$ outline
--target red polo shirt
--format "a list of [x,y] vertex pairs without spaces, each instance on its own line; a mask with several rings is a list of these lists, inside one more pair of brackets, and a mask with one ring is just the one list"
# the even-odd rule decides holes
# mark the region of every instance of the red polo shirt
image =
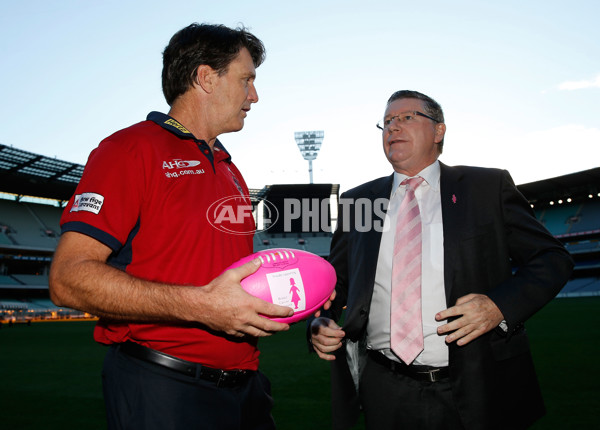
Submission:
[[[246,184],[224,147],[217,141],[212,152],[206,143],[197,139],[172,117],[153,111],[145,121],[120,131],[105,139],[91,154],[80,182],[61,219],[62,231],[73,231],[89,235],[114,250],[107,263],[138,278],[178,285],[206,285],[232,263],[252,252],[252,233],[255,227]],[[223,335],[205,330],[200,324],[141,324],[109,321],[101,319],[95,328],[95,340],[106,345],[130,340],[184,359],[223,369],[257,369],[259,352],[254,339],[232,341]]]

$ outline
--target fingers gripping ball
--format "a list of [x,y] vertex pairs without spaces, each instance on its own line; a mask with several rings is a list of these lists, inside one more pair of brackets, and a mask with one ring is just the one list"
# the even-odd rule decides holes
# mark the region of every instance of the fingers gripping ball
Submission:
[[327,300],[333,292],[336,282],[335,270],[325,259],[309,252],[295,249],[277,248],[257,252],[243,258],[228,268],[230,269],[238,267],[258,257],[263,262],[258,270],[241,281],[241,285],[246,292],[266,301],[294,309],[294,313],[291,317],[283,318],[271,318],[275,321],[289,323],[300,321],[307,318],[316,312]]

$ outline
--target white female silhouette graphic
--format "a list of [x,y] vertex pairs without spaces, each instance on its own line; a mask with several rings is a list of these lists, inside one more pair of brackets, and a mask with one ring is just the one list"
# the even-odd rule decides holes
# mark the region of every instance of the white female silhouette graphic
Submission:
[[292,295],[291,302],[293,302],[296,310],[297,308],[298,310],[298,304],[301,300],[301,298],[299,294],[298,295],[299,289],[295,284],[295,282],[294,278],[290,278],[290,283],[291,285],[290,292]]

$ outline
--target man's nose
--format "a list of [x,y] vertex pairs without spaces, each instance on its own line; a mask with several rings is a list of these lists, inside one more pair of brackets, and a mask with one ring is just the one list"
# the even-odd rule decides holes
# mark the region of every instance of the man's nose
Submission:
[[253,83],[250,87],[250,88],[248,96],[248,100],[252,103],[254,103],[258,102],[259,99],[257,91]]

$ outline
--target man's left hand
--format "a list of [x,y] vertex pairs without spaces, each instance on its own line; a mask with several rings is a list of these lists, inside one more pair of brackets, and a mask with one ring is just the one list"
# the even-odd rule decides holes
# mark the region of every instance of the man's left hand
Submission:
[[[336,291],[334,290],[327,301],[325,302],[323,306],[322,306],[324,310],[328,310],[331,306],[332,301],[335,299],[336,295]],[[317,318],[321,316],[321,312],[320,309],[314,314],[315,318]]]
[[455,306],[449,308],[436,314],[435,319],[438,321],[444,320],[456,316],[460,317],[453,321],[438,327],[437,333],[441,335],[450,333],[446,338],[446,342],[449,343],[456,341],[458,345],[462,346],[497,327],[504,318],[500,310],[492,300],[485,295],[479,294],[469,294],[458,299]]

